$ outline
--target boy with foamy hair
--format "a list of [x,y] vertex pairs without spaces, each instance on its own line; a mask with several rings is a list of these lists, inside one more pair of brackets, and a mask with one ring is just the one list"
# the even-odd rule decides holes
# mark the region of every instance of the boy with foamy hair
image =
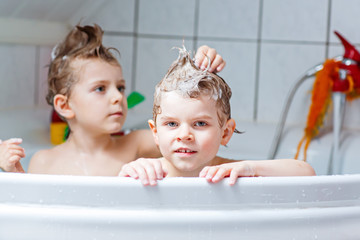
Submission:
[[158,159],[148,159],[142,158],[128,164],[124,165],[119,175],[131,177],[140,179],[144,185],[155,185],[157,179],[162,179],[163,176],[174,177],[203,177],[212,182],[217,182],[226,177],[230,177],[229,182],[232,186],[238,177],[273,176],[308,175],[314,175],[314,170],[310,165],[304,162],[291,159],[252,161],[233,161],[216,156],[220,145],[226,145],[231,138],[233,133],[240,133],[236,128],[235,120],[231,118],[230,100],[232,93],[227,83],[218,75],[196,67],[185,47],[179,50],[179,57],[171,66],[165,76],[155,88],[153,111],[153,120],[149,120],[149,125],[152,131],[155,142],[158,146],[163,157]]

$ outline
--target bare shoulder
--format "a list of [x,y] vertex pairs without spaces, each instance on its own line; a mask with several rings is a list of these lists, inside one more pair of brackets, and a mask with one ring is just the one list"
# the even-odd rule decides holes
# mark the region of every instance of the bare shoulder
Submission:
[[[53,147],[55,148],[41,150],[35,153],[32,157],[30,161],[28,169],[28,173],[47,173],[47,171],[49,167],[49,165],[54,159],[55,156],[58,156],[59,151],[58,147]],[[52,161],[48,161],[51,159]]]
[[152,140],[152,134],[150,129],[138,129],[140,130],[135,130],[130,132],[128,135],[129,137],[134,138],[141,140],[143,138],[151,138]]
[[135,144],[137,148],[138,158],[141,157],[160,157],[161,155],[155,143],[151,130],[147,129],[142,129],[140,130],[135,130],[128,134],[128,140],[132,142],[132,144]]
[[219,156],[215,156],[213,160],[211,161],[210,165],[213,166],[229,163],[239,162],[242,160],[235,160],[224,158]]

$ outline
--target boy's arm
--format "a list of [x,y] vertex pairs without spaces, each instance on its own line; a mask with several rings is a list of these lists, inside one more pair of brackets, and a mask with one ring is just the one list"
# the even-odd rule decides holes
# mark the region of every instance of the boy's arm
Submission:
[[20,146],[18,145],[22,143],[22,139],[17,138],[13,138],[7,140],[3,142],[0,139],[0,168],[7,172],[18,172],[23,173],[25,172],[20,162],[21,158],[25,157],[24,149]]
[[222,164],[214,166],[210,166],[206,167],[200,172],[199,176],[205,178],[211,182],[218,182],[225,177],[229,177],[229,184],[234,185],[238,177],[245,177],[268,176],[314,176],[315,172],[313,168],[307,163],[302,161],[291,159],[277,159],[275,160],[257,160],[237,161],[229,162]]
[[153,186],[157,184],[157,180],[160,180],[167,176],[167,172],[165,168],[164,168],[160,158],[140,158],[136,160],[124,165],[121,170],[119,174],[120,177],[131,177],[135,179],[139,179],[142,183],[144,185],[149,185]]
[[222,71],[226,64],[225,60],[217,53],[216,49],[204,45],[199,47],[195,55],[195,65],[199,68],[203,70],[207,68],[210,59],[211,64],[210,68],[207,70],[210,72],[218,72]]

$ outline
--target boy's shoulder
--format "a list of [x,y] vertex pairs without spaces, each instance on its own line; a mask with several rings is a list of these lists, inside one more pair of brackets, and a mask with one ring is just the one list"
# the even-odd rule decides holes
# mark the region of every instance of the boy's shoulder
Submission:
[[127,141],[135,146],[137,150],[137,158],[144,157],[160,157],[161,155],[155,143],[152,133],[150,129],[139,129],[141,130],[136,130],[131,132],[126,136],[128,137]]
[[153,139],[151,131],[147,129],[137,129],[139,130],[134,130],[127,134],[119,138],[118,139],[119,142],[124,142],[121,144],[126,144],[124,143],[130,144],[134,146],[137,145],[141,145],[148,141],[153,141]]
[[235,160],[224,158],[219,156],[215,156],[209,165],[212,166],[220,165],[223,164],[236,162],[240,162],[242,160]]
[[61,149],[60,145],[49,149],[40,150],[33,155],[31,159],[29,164],[28,171],[30,173],[43,173],[51,166],[49,165],[53,163],[57,160],[55,159],[61,158]]
[[134,130],[130,132],[127,136],[131,137],[129,138],[134,138],[139,139],[152,137],[151,130],[149,129],[136,129],[138,130]]

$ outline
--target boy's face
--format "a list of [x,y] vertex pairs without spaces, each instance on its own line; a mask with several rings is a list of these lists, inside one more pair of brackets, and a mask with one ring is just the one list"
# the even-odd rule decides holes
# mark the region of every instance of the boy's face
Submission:
[[232,134],[228,138],[227,127],[227,123],[220,127],[217,114],[218,110],[216,106],[216,102],[208,96],[202,96],[199,98],[190,98],[184,97],[173,91],[162,93],[162,97],[160,105],[161,113],[157,115],[156,122],[156,126],[151,126],[155,140],[158,145],[163,156],[179,171],[184,173],[183,176],[197,176],[202,168],[207,165],[217,154],[220,144],[225,145],[229,140]]
[[123,79],[122,70],[120,66],[110,64],[104,61],[97,59],[89,59],[87,60],[77,60],[74,62],[72,67],[79,70],[77,74],[79,81],[75,83],[69,98],[69,105],[74,113],[74,119],[78,124],[92,132],[107,133],[114,133],[120,131],[125,121],[127,113],[127,103],[124,91],[125,91],[125,80]]

